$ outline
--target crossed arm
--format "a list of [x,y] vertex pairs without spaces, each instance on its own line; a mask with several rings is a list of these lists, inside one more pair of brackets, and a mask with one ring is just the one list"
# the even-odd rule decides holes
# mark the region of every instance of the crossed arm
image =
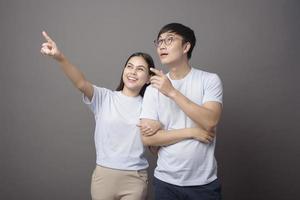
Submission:
[[[149,119],[141,119],[140,125],[142,136],[142,141],[145,146],[166,146],[188,139],[194,139],[207,144],[213,141],[215,135],[214,132],[209,132],[198,127],[192,128],[188,128],[169,130],[158,130],[156,129],[160,128],[160,124],[158,121]],[[151,128],[152,132],[148,130]]]
[[205,130],[210,131],[214,130],[220,119],[222,111],[222,106],[219,102],[209,101],[201,105],[196,104],[186,97],[176,89],[174,88],[172,84],[168,78],[163,72],[153,68],[150,69],[155,73],[155,76],[152,76],[150,81],[153,87],[157,88],[160,92],[174,101],[188,117],[194,121],[197,125]]
[[[208,143],[212,142],[215,135],[215,128],[219,122],[222,111],[222,106],[220,103],[211,101],[207,102],[202,105],[198,105],[190,100],[177,90],[173,87],[169,79],[160,71],[155,69],[151,69],[156,75],[150,78],[151,83],[153,87],[158,89],[161,93],[173,100],[181,109],[184,113],[199,126],[195,128],[189,128],[174,130],[158,130],[157,125],[158,121],[147,119],[142,119],[140,124],[142,136],[142,140],[145,146],[163,146],[173,144],[186,139],[195,139],[199,141],[204,143]],[[149,128],[153,132],[157,131],[156,134],[150,133]]]

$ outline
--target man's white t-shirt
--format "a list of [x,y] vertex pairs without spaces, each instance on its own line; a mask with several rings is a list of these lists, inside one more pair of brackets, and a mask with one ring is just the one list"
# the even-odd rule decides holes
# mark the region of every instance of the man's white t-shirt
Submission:
[[139,122],[139,118],[141,110],[142,100],[142,96],[132,97],[125,96],[121,91],[114,91],[104,88],[94,86],[94,92],[91,102],[87,97],[83,96],[83,101],[87,104],[94,114],[96,123],[94,139],[95,139],[96,153],[97,157],[96,162],[98,165],[115,169],[126,170],[140,170],[148,167],[148,163],[144,154],[144,147],[141,140],[140,131],[137,125]]
[[[205,144],[193,139],[187,139],[172,145],[161,147],[158,154],[157,166],[154,173],[155,177],[165,182],[180,186],[184,186],[203,185],[211,182],[217,178],[217,164],[214,156],[215,140],[210,144]],[[142,112],[140,118],[159,120],[163,125],[166,130],[180,129],[185,128],[196,127],[196,125],[180,108],[175,102],[161,93],[150,85],[146,90],[143,100]],[[168,73],[167,75],[173,86],[185,96],[195,103],[201,105],[209,101],[213,101],[222,103],[222,84],[220,78],[216,74],[203,71],[192,67],[191,70],[183,79],[177,80],[171,80]]]

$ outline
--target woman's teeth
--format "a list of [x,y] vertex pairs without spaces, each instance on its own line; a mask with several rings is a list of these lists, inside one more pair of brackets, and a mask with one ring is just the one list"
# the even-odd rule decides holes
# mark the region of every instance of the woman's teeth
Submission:
[[129,81],[130,80],[136,81],[137,79],[132,77],[128,77]]

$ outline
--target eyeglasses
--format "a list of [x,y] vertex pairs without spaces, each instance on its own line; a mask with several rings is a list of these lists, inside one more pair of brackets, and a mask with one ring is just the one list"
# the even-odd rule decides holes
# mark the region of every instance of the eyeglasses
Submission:
[[167,46],[171,45],[174,40],[176,39],[180,39],[182,38],[178,38],[174,36],[167,36],[166,38],[162,39],[154,40],[154,43],[156,47],[160,47],[164,42],[165,46]]

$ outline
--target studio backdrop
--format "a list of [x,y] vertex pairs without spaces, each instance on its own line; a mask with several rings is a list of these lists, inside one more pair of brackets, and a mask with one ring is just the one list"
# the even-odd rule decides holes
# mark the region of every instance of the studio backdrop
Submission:
[[[53,37],[66,56],[85,74],[86,78],[96,85],[112,89],[117,87],[126,58],[133,52],[142,51],[151,54],[155,59],[156,67],[165,71],[165,67],[160,64],[153,42],[160,28],[169,22],[178,22],[187,25],[195,31],[197,42],[190,62],[193,67],[216,73],[221,77],[224,87],[224,109],[217,133],[216,157],[218,164],[218,176],[222,184],[223,200],[300,200],[299,189],[300,149],[299,145],[300,135],[300,90],[299,83],[300,47],[299,43],[300,27],[300,2],[296,0],[170,0],[105,0],[101,1],[89,0],[82,1],[78,0],[1,0],[0,5],[0,124],[0,199],[7,200],[29,199],[34,200],[77,200],[90,199],[90,184],[92,171],[95,166],[95,151],[93,138],[94,128],[94,116],[83,103],[81,95],[64,75],[56,62],[40,54],[40,47],[43,41],[41,33],[44,29]],[[153,199],[152,176],[157,159],[147,152],[147,156],[150,162],[149,200]]]

